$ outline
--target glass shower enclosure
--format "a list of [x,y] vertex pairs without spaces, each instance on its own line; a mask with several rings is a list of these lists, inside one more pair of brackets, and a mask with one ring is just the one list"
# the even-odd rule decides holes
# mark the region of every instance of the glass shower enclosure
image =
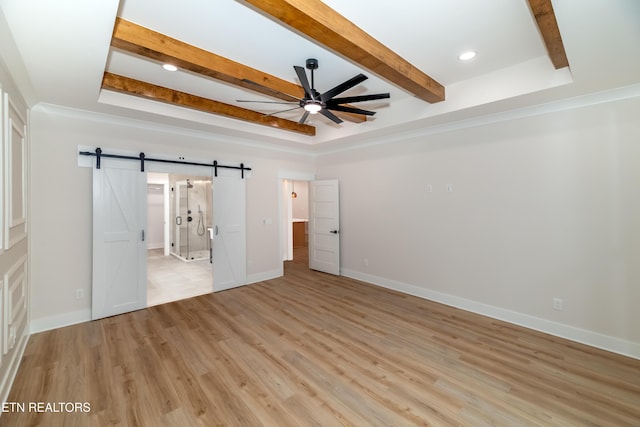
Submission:
[[211,210],[212,186],[211,178],[206,177],[191,177],[183,179],[176,179],[173,183],[173,189],[172,218],[174,218],[173,231],[172,254],[184,261],[195,261],[209,259],[211,246],[210,231],[212,220]]

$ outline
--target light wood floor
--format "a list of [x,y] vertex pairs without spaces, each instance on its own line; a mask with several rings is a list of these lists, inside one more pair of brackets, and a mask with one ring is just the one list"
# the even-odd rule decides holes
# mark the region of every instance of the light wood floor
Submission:
[[8,401],[13,402],[90,402],[90,413],[4,413],[0,419],[1,426],[278,426],[411,426],[416,425],[521,426],[640,426],[640,362],[519,327],[355,281],[309,271],[303,262],[287,262],[285,277],[209,295],[197,297],[118,316],[32,335]]

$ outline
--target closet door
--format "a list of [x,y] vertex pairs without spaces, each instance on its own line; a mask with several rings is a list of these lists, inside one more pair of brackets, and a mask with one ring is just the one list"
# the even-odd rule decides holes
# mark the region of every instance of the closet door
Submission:
[[146,304],[146,244],[144,235],[146,222],[146,174],[139,171],[139,164],[135,162],[119,162],[110,159],[107,165],[103,164],[100,169],[93,168],[93,277],[92,300],[92,318],[97,319],[145,308]]
[[218,170],[218,177],[213,177],[212,191],[213,195],[213,238],[212,242],[213,262],[213,291],[218,291],[236,287],[246,284],[246,224],[245,201],[245,181],[236,170]]

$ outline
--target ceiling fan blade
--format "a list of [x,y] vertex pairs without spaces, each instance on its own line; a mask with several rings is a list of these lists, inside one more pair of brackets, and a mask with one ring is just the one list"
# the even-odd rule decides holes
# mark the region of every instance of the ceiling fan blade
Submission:
[[297,102],[292,102],[280,101],[282,102],[276,101],[268,101],[248,100],[236,100],[236,102],[255,103],[265,103],[276,104],[293,105],[300,104]]
[[371,116],[375,115],[377,113],[372,111],[356,108],[340,105],[334,105],[330,106],[327,106],[326,108],[333,111],[338,111],[364,115]]
[[314,96],[313,95],[313,90],[309,84],[309,82],[304,68],[299,66],[294,66],[294,68],[303,87],[305,92],[305,96],[315,100]]
[[359,74],[354,77],[344,82],[329,90],[321,95],[321,101],[326,102],[331,99],[335,96],[353,87],[369,78],[363,74]]
[[310,112],[305,110],[305,112],[301,118],[298,123],[300,124],[304,124],[304,123],[308,117],[310,113]]
[[382,93],[380,94],[375,94],[355,96],[338,98],[334,98],[326,102],[329,105],[359,102],[374,100],[391,98],[389,93]]
[[298,106],[296,107],[287,109],[279,111],[266,114],[265,113],[265,117],[272,116],[276,114],[282,113],[294,110],[301,108],[302,107]]
[[320,113],[334,122],[334,123],[339,124],[343,122],[342,120],[325,108],[324,108],[319,111],[319,113]]

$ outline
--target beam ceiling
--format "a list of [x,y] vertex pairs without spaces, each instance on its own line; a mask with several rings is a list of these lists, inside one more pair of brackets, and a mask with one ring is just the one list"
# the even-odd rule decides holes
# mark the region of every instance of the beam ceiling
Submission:
[[267,15],[287,25],[306,36],[311,40],[328,48],[368,70],[406,90],[421,99],[431,103],[439,102],[445,100],[445,88],[439,83],[414,66],[341,15],[319,0],[242,0]]
[[544,41],[550,58],[553,64],[556,69],[564,68],[569,66],[569,62],[565,50],[553,8],[550,0],[528,0],[528,2]]
[[[439,102],[445,100],[445,88],[440,84],[319,0],[239,0],[254,9],[290,27],[315,42],[329,49],[430,103]],[[182,69],[285,101],[292,102],[304,97],[304,90],[301,86],[172,38],[118,17],[115,23],[111,44],[115,48],[160,62],[173,64]],[[314,136],[316,128],[243,108],[116,75],[105,73],[102,88],[114,90],[225,116]],[[552,5],[550,0],[527,0],[545,43],[550,57],[556,69],[569,66]],[[366,121],[366,116],[355,114],[344,114],[352,121],[359,122]]]
[[[172,64],[182,69],[218,80],[256,92],[286,101],[294,102],[304,97],[304,90],[301,86],[202,49],[120,18],[116,18],[111,44],[115,48],[160,62]],[[366,121],[366,116],[361,114],[345,113],[339,113],[350,121],[358,123]]]
[[175,105],[227,117],[246,121],[266,126],[295,132],[315,137],[316,128],[312,126],[285,119],[267,115],[251,110],[186,93],[110,73],[105,72],[101,88],[144,98]]
[[111,45],[119,49],[165,63],[170,63],[182,69],[206,76],[287,101],[296,101],[304,97],[304,89],[300,86],[210,52],[188,44],[123,19],[117,17],[112,37]]

